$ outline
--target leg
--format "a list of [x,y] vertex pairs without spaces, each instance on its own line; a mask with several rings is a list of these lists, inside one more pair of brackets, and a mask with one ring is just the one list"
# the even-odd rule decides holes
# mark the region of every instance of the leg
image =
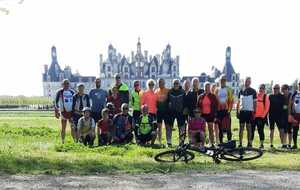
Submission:
[[158,126],[157,124],[157,135],[154,135],[158,137],[159,144],[161,145],[162,143],[162,124],[161,122]]
[[253,145],[251,143],[252,131],[252,127],[251,123],[247,123],[246,125],[247,131],[247,135],[248,145],[251,145],[249,146]]
[[299,125],[295,125],[294,127],[293,125],[293,139],[294,147],[297,148],[297,138],[299,129]]
[[260,147],[263,148],[264,140],[265,140],[264,127],[264,123],[263,119],[259,119],[259,122],[257,126],[258,127],[258,131],[260,140]]
[[219,129],[219,125],[217,123],[213,123],[214,129],[214,133],[216,141],[215,141],[218,145],[220,143],[220,139],[219,134],[220,133]]
[[219,130],[219,142],[222,143],[223,143],[223,138],[224,136],[223,131],[221,127],[221,126],[220,122],[219,124],[214,124],[218,126]]
[[209,141],[210,145],[214,145],[214,134],[213,123],[207,123],[208,127],[209,135]]
[[231,125],[231,117],[229,114],[228,117],[226,120],[227,122],[225,123],[229,124],[227,126],[227,140],[230,141],[232,140],[232,136]]
[[247,143],[252,145],[254,139],[256,127],[256,125],[258,129],[258,119],[254,119],[256,120],[253,122],[252,121],[250,125],[251,127],[250,141],[247,141],[251,143]]
[[243,138],[244,129],[245,125],[244,123],[240,123],[239,136],[239,140],[240,146],[242,146]]
[[67,120],[63,119],[61,119],[61,136],[62,144],[64,144],[65,140],[65,136],[66,130]]
[[76,127],[72,119],[69,119],[69,122],[71,130],[71,135],[74,141],[77,142],[78,140],[78,135],[76,129]]

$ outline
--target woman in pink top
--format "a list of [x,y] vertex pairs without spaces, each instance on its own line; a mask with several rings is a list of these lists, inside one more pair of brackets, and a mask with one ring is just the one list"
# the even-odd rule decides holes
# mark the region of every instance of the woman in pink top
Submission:
[[147,81],[147,83],[148,89],[144,92],[141,98],[141,105],[147,105],[148,107],[149,114],[156,120],[157,106],[157,96],[154,92],[155,83],[154,80],[151,79]]
[[264,84],[260,85],[258,94],[257,95],[256,110],[254,118],[255,118],[254,122],[251,127],[252,130],[251,135],[251,142],[250,144],[251,146],[254,139],[255,131],[256,125],[258,130],[260,141],[260,148],[263,149],[264,147],[264,142],[265,138],[264,131],[264,127],[267,122],[267,118],[266,118],[269,111],[270,103],[268,95],[266,95],[265,90],[265,85]]

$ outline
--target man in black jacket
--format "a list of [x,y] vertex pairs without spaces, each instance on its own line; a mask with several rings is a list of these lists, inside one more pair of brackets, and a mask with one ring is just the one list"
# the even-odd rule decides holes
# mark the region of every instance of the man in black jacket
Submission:
[[180,85],[180,81],[178,79],[174,79],[173,82],[173,88],[169,91],[168,96],[168,103],[170,111],[170,126],[173,126],[174,124],[175,118],[177,121],[177,123],[179,131],[179,138],[180,142],[178,143],[183,143],[185,139],[186,134],[186,130],[185,119],[183,114],[183,110],[184,104],[183,106],[184,91]]

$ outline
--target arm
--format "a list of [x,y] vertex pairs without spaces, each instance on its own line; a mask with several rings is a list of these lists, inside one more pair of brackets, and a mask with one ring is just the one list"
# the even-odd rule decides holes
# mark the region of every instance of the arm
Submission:
[[265,104],[264,117],[266,117],[269,111],[270,106],[270,102],[269,97],[267,94],[266,97]]
[[86,94],[87,102],[87,107],[90,107],[91,106],[90,101],[89,95]]

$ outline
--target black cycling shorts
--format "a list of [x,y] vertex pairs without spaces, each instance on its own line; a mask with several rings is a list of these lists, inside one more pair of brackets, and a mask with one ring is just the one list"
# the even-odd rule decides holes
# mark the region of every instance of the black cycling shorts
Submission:
[[239,121],[242,125],[244,123],[248,124],[252,124],[250,123],[253,122],[253,112],[251,111],[240,111],[239,117]]

